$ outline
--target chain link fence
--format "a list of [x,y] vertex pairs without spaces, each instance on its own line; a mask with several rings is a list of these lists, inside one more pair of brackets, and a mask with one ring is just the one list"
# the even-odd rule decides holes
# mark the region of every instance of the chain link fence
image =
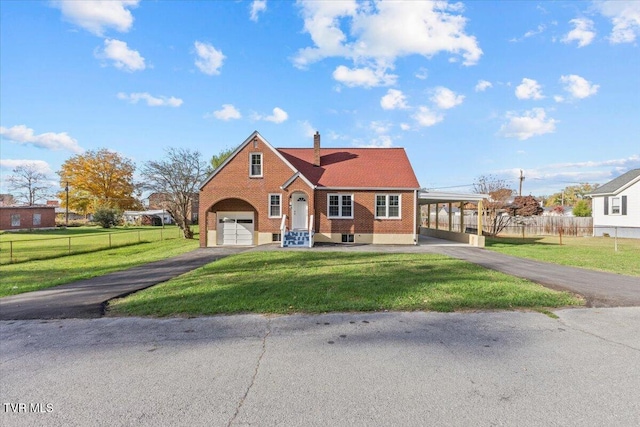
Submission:
[[182,238],[182,232],[177,226],[168,228],[154,228],[125,231],[93,233],[48,238],[30,239],[0,240],[0,265],[42,259],[53,258],[75,254],[91,252],[112,248],[163,240]]

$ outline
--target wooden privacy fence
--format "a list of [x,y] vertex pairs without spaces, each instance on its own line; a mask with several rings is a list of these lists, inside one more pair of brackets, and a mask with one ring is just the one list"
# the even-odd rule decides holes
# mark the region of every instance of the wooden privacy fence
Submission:
[[[593,218],[589,217],[538,216],[522,218],[513,218],[508,226],[501,231],[498,235],[534,235],[538,236],[549,235],[558,235],[561,230],[563,235],[572,236],[593,236]],[[477,224],[477,216],[473,215],[465,215],[463,231],[467,228],[476,228]],[[438,219],[438,229],[448,230],[449,224],[449,217],[440,215]],[[429,226],[426,216],[422,218],[422,225],[426,227],[436,228],[435,215],[432,214]],[[460,231],[460,216],[452,216],[452,231]],[[489,219],[485,216],[483,218],[484,230],[487,232]]]

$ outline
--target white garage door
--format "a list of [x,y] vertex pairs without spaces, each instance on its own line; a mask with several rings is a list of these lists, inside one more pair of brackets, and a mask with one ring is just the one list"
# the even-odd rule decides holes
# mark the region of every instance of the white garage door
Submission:
[[248,246],[253,245],[254,223],[254,212],[217,212],[218,221],[217,228],[217,245],[235,245]]

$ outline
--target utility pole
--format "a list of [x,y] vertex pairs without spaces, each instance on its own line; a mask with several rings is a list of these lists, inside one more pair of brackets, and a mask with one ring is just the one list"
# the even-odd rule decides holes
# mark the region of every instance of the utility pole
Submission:
[[66,196],[66,211],[65,224],[65,228],[68,228],[69,210],[69,185],[67,180],[65,188]]
[[519,186],[519,196],[522,196],[522,188],[523,182],[525,179],[524,175],[522,170],[520,170],[520,174],[519,181],[520,181]]

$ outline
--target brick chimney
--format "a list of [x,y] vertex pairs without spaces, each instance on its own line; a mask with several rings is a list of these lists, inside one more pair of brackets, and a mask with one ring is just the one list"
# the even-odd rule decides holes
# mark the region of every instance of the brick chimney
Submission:
[[318,166],[318,168],[321,164],[320,149],[320,135],[318,131],[317,130],[314,136],[314,166]]

